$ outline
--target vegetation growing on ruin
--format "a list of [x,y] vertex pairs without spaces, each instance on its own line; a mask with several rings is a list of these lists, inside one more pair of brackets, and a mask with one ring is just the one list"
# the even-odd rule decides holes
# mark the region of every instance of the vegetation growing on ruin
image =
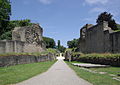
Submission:
[[111,27],[112,30],[118,30],[116,22],[113,18],[112,20],[113,15],[111,15],[111,13],[104,12],[99,15],[97,20],[95,21],[98,23],[102,23],[100,22],[107,21],[108,22],[108,26]]
[[40,52],[28,53],[6,53],[0,54],[0,57],[9,56],[15,56],[24,55],[37,56],[44,56],[50,54],[48,53],[57,54],[60,52],[56,49],[48,48],[50,49],[45,50],[47,51]]
[[32,77],[44,72],[48,70],[48,68],[49,68],[56,62],[54,61],[50,61],[52,62],[49,61],[47,62],[42,62],[29,64],[25,64],[13,66],[7,67],[1,67],[0,70],[0,85],[4,85],[13,84],[20,82],[24,80],[26,80]]
[[[119,67],[115,67],[103,68],[90,68],[90,70],[95,71],[97,71],[98,73],[92,73],[82,69],[80,67],[74,66],[71,64],[73,62],[66,62],[76,73],[79,77],[84,79],[88,81],[94,85],[119,85],[120,83],[120,81],[119,81],[112,79],[114,77],[110,76],[109,75],[109,74],[113,74],[117,76],[117,74],[119,74],[120,67],[119,69]],[[99,71],[100,72],[108,72],[105,74],[99,74]],[[75,63],[79,63],[81,62],[77,62]]]
[[75,61],[83,62],[88,63],[101,64],[103,64],[115,66],[120,66],[120,54],[112,54],[108,53],[100,54],[95,53],[91,54],[84,54],[77,52],[76,53],[72,53],[72,60]]
[[28,19],[24,19],[26,20],[17,20],[9,21],[5,29],[4,28],[4,32],[3,30],[1,35],[0,33],[0,40],[6,40],[4,39],[8,40],[11,40],[12,38],[12,30],[16,27],[30,26],[34,23],[30,23],[32,22]]

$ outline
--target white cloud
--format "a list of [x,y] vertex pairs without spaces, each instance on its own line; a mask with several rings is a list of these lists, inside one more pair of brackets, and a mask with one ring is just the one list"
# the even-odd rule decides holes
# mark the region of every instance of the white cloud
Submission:
[[91,13],[97,12],[100,13],[108,10],[105,10],[107,9],[101,8],[96,7],[90,10]]
[[51,4],[52,2],[52,0],[37,0],[40,2],[44,4]]
[[83,21],[90,22],[94,21],[94,18],[92,17],[88,17],[90,18],[84,18]]
[[86,3],[91,4],[105,4],[109,1],[107,0],[85,0]]

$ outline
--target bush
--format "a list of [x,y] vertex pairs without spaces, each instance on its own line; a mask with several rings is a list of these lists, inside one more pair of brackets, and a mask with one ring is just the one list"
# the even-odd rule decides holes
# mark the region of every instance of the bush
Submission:
[[0,36],[0,40],[5,40],[3,39],[10,40],[12,39],[12,33],[13,32],[9,31],[7,32],[6,32]]
[[77,61],[89,63],[100,64],[110,65],[115,66],[120,66],[120,54],[111,54],[107,53],[109,54],[86,54],[82,55],[77,58]]
[[55,48],[55,43],[54,39],[47,37],[43,37],[43,41],[45,42],[46,46],[46,48]]

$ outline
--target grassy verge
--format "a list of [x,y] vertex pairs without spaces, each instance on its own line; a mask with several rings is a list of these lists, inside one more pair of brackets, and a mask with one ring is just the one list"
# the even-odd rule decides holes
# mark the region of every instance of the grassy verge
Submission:
[[34,76],[39,74],[48,70],[49,67],[50,69],[50,65],[51,66],[56,62],[54,61],[50,61],[52,62],[49,61],[47,62],[42,62],[29,64],[25,64],[13,66],[7,67],[1,67],[0,70],[0,85],[14,84],[30,78]]
[[82,69],[79,67],[73,66],[70,62],[66,62],[76,73],[78,76],[90,82],[94,85],[120,85],[120,81],[114,80],[113,81],[112,76],[107,75],[110,73],[115,74],[115,75],[119,73],[120,69],[120,67],[116,67],[104,68],[93,68],[90,70],[98,71],[99,72],[103,71],[101,72],[107,72],[107,74],[92,73]]

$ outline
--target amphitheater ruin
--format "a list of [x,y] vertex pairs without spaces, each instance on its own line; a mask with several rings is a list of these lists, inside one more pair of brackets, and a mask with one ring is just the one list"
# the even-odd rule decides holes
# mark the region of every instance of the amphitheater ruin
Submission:
[[102,22],[96,25],[88,24],[87,24],[82,28],[81,28],[80,32],[79,47],[79,51],[83,53],[120,53],[120,31],[114,31],[109,27],[108,26],[108,22],[104,21],[105,22]]
[[30,52],[28,53],[33,52],[41,52],[45,50],[45,45],[43,41],[42,35],[43,33],[43,29],[38,25],[40,24],[34,24],[31,26],[19,27],[15,27],[13,31],[12,32],[12,40],[0,40],[0,53],[4,53],[15,52],[19,53],[24,52]]

